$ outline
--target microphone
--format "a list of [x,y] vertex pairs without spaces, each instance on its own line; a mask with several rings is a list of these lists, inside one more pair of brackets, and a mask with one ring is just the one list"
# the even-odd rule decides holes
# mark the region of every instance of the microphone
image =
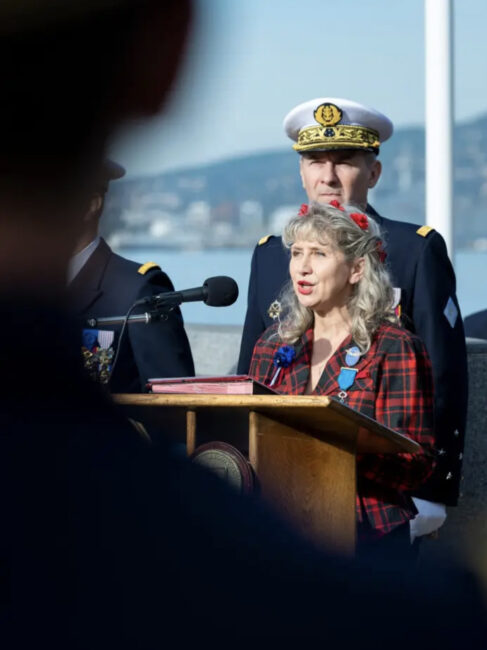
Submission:
[[206,279],[202,286],[179,291],[166,292],[140,299],[133,304],[135,305],[153,305],[176,306],[184,302],[202,301],[209,306],[218,307],[222,307],[231,305],[237,300],[239,292],[238,286],[234,279],[227,276],[217,276]]
[[[235,302],[239,293],[238,286],[234,279],[227,276],[218,276],[206,279],[203,286],[180,291],[166,292],[140,299],[135,302],[126,316],[114,316],[95,318],[88,318],[85,322],[87,327],[92,328],[117,324],[128,322],[133,323],[143,323],[147,324],[157,321],[161,313],[184,302],[202,301],[209,306],[218,307],[229,306]],[[143,314],[128,315],[138,305],[145,305],[149,311]]]

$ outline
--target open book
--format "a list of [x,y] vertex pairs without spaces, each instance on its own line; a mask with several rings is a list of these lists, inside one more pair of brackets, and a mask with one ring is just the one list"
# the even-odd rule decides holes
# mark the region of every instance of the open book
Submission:
[[257,381],[246,375],[228,375],[224,376],[205,376],[174,378],[166,378],[162,379],[156,378],[149,379],[146,386],[149,392],[156,393],[172,393],[189,394],[193,393],[210,394],[275,394],[274,390]]

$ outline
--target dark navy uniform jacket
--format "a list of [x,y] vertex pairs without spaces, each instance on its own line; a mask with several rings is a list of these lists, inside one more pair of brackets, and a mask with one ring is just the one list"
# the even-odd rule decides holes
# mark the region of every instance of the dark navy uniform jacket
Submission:
[[474,338],[485,339],[487,340],[487,309],[479,312],[472,314],[465,318],[465,330],[466,336]]
[[[148,324],[142,323],[128,323],[120,343],[121,325],[100,326],[99,330],[110,330],[114,332],[114,351],[121,345],[109,386],[114,393],[143,391],[148,378],[190,376],[194,375],[194,365],[180,310],[176,309],[164,320]],[[175,290],[169,277],[156,266],[144,273],[139,263],[128,260],[114,253],[103,239],[69,286],[70,306],[83,322],[90,317],[96,318],[112,316],[123,316],[138,298]],[[132,313],[142,313],[146,310],[141,306]]]
[[[459,496],[467,407],[467,368],[465,335],[456,294],[456,281],[443,238],[433,229],[418,235],[419,226],[383,218],[368,205],[368,213],[375,218],[381,228],[388,256],[387,261],[394,287],[402,289],[400,302],[403,324],[423,340],[432,361],[435,391],[435,431],[438,456],[435,472],[414,496],[455,506]],[[261,333],[274,322],[268,312],[271,303],[277,299],[284,284],[289,278],[288,269],[289,257],[279,237],[272,236],[255,248],[252,260],[248,299],[248,306],[242,339],[238,368],[239,373],[248,373],[254,345]]]

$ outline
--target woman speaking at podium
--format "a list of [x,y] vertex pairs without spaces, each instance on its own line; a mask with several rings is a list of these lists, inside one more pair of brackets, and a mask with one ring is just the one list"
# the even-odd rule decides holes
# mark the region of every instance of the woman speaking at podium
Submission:
[[[425,348],[420,339],[401,327],[394,305],[394,292],[385,264],[385,254],[378,225],[372,219],[358,211],[343,208],[336,202],[329,206],[320,205],[304,206],[299,216],[292,219],[284,229],[283,242],[290,251],[290,282],[273,308],[278,314],[277,321],[261,335],[254,348],[250,376],[284,394],[327,395],[418,442],[426,452],[433,452],[433,391],[431,367]],[[422,483],[433,470],[433,456],[427,453],[391,455],[367,454],[357,456],[357,494],[356,503],[358,552],[388,546],[406,554],[411,553],[409,523],[417,511],[408,492]]]

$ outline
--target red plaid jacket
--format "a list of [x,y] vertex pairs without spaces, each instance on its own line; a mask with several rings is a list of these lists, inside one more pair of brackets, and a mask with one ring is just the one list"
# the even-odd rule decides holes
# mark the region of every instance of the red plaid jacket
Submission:
[[[433,390],[431,365],[424,346],[418,337],[399,327],[385,323],[376,332],[369,352],[360,358],[355,367],[358,371],[353,386],[348,389],[345,404],[418,442],[425,451],[433,452]],[[432,455],[422,453],[414,454],[401,453],[388,455],[364,454],[357,456],[357,496],[356,505],[359,539],[379,537],[414,517],[417,511],[407,491],[416,488],[432,473],[434,463]],[[308,383],[314,332],[310,328],[294,346],[296,357],[289,367],[281,369],[278,382],[272,387],[279,393],[296,395],[303,394]],[[273,363],[274,354],[283,343],[277,336],[277,324],[265,331],[255,345],[249,374],[260,382],[269,385],[276,369]],[[338,377],[342,366],[346,366],[345,359],[346,351],[353,343],[349,336],[329,360],[314,391],[314,395],[327,395],[338,399]]]

